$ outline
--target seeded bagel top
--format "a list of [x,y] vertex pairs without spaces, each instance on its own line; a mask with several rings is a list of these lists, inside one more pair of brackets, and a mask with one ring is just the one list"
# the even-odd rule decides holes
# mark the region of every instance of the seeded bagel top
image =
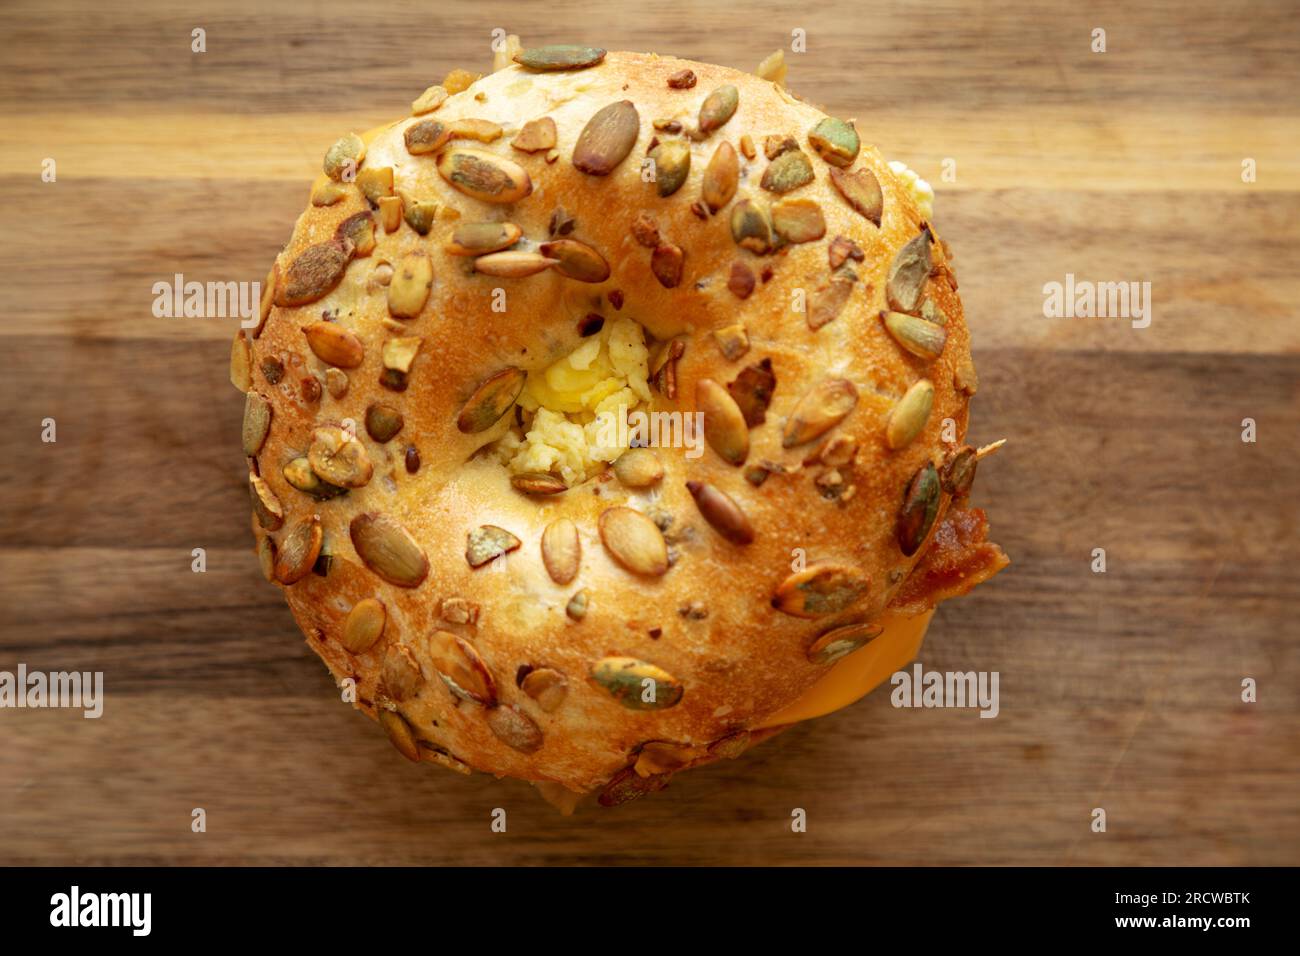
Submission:
[[[259,553],[314,649],[407,756],[621,799],[660,785],[672,771],[745,749],[766,717],[798,698],[844,651],[859,647],[891,602],[916,611],[963,590],[1006,564],[966,497],[979,453],[963,443],[976,380],[950,253],[871,141],[871,125],[831,118],[771,81],[724,67],[646,54],[543,47],[455,92],[431,87],[408,117],[329,147],[309,205],[271,271],[260,327],[234,341],[231,379],[248,394],[243,434]],[[510,469],[502,462],[538,420],[543,373],[597,335],[604,357],[624,319],[643,328],[645,380],[625,368],[617,379],[645,412],[703,413],[704,446],[636,449],[589,476]],[[555,434],[570,435],[560,411],[546,411]],[[547,382],[588,381],[578,366]],[[943,568],[921,565],[946,541]]]

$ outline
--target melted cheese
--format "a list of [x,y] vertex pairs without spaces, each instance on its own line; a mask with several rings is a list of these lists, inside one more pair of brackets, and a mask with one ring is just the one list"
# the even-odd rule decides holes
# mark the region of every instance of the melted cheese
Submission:
[[933,611],[914,617],[887,615],[882,621],[885,626],[884,632],[866,645],[838,662],[798,699],[765,719],[754,729],[761,729],[820,717],[856,702],[915,658],[920,648]]

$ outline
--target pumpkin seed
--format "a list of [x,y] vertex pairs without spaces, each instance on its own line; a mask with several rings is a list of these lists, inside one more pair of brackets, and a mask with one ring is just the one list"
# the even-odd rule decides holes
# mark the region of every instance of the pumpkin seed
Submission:
[[580,171],[591,175],[606,176],[624,160],[634,145],[639,134],[639,114],[631,101],[624,100],[607,105],[593,115],[580,134],[573,150],[573,165]]
[[493,677],[476,649],[466,641],[447,631],[437,630],[430,636],[428,643],[431,663],[451,692],[459,698],[492,707],[496,702],[496,689]]
[[819,287],[810,298],[806,315],[807,325],[814,331],[834,320],[841,312],[850,299],[857,277],[855,272],[847,268],[842,268],[826,282]]
[[450,149],[443,152],[437,160],[438,171],[447,182],[464,194],[484,202],[499,204],[513,203],[532,194],[532,184],[527,172],[512,161],[488,152],[472,149]]
[[701,105],[699,113],[699,129],[702,134],[707,134],[721,127],[733,117],[738,105],[738,89],[732,85],[724,85],[712,91],[705,99]]
[[684,265],[684,253],[680,246],[670,243],[662,243],[652,252],[651,263],[651,271],[662,286],[668,289],[676,288],[680,284]]
[[399,228],[403,218],[403,200],[397,196],[383,196],[378,199],[378,204],[381,223],[386,233],[393,233]]
[[633,221],[630,231],[635,239],[640,245],[653,249],[659,244],[659,232],[655,220],[645,212],[641,210]]
[[402,198],[404,219],[411,228],[421,236],[427,235],[431,230],[439,209],[439,205],[436,201],[398,197]]
[[553,713],[561,706],[567,694],[567,680],[563,674],[551,668],[537,668],[528,672],[519,685],[526,695],[533,699],[544,712]]
[[230,360],[229,377],[232,384],[242,392],[248,392],[252,386],[251,355],[251,347],[242,330],[237,333],[232,341]]
[[651,363],[650,384],[668,399],[675,399],[677,392],[677,364],[685,350],[685,343],[681,337],[675,337],[667,342],[665,346]]
[[850,123],[831,117],[825,117],[809,132],[809,141],[814,150],[828,163],[836,167],[849,167],[858,155],[860,148],[860,139],[855,129]]
[[310,573],[320,553],[323,537],[319,516],[315,514],[298,519],[282,539],[277,554],[274,570],[276,580],[285,585],[294,584]]
[[416,696],[423,681],[419,665],[409,649],[404,645],[396,643],[388,645],[381,667],[381,681],[383,690],[392,701],[402,701]]
[[440,605],[439,612],[442,618],[450,623],[476,625],[480,606],[459,597],[444,598]]
[[500,251],[514,245],[522,236],[522,229],[514,223],[506,222],[475,222],[458,225],[445,248],[448,253],[457,256],[475,256]]
[[[714,330],[713,335],[722,354],[729,361],[735,361],[744,356],[749,350],[749,341],[746,328],[742,323],[733,325]],[[734,266],[739,263],[733,263],[733,275],[735,271]]]
[[403,526],[387,514],[374,512],[357,514],[350,523],[349,532],[352,543],[358,555],[367,568],[384,580],[399,587],[413,588],[423,582],[429,570],[428,560],[420,546]]
[[927,298],[922,304],[920,312],[921,317],[929,321],[939,325],[944,326],[948,323],[948,315],[931,299]]
[[798,142],[790,135],[768,135],[764,141],[764,155],[770,161],[787,152],[798,150]]
[[668,570],[667,545],[659,528],[649,517],[634,509],[622,506],[614,506],[601,513],[598,523],[600,537],[606,549],[617,562],[632,573],[645,576],[660,576]]
[[297,457],[288,462],[282,469],[283,476],[291,486],[319,500],[326,500],[345,493],[347,489],[325,482],[312,470],[307,457]]
[[342,181],[349,173],[354,175],[364,159],[366,150],[364,141],[354,133],[350,133],[335,142],[325,154],[323,165],[324,172],[332,181]]
[[931,271],[931,234],[928,226],[899,250],[891,265],[886,286],[887,299],[891,309],[905,313],[915,313],[920,306],[926,281]]
[[750,428],[763,424],[765,420],[765,413],[770,404],[775,388],[776,382],[770,358],[764,358],[760,363],[745,367],[727,387],[727,391],[735,401],[743,416],[746,426]]
[[613,656],[594,661],[589,673],[591,680],[606,691],[623,706],[633,710],[662,710],[675,706],[683,696],[683,685],[669,673],[650,663],[630,657]]
[[969,396],[975,396],[978,386],[978,379],[971,355],[967,354],[961,357],[954,372],[953,381],[955,388]]
[[665,741],[650,741],[643,744],[633,767],[637,775],[644,778],[675,772],[681,769],[691,762],[694,756],[692,749],[688,745]]
[[245,456],[253,457],[258,454],[267,436],[273,414],[273,410],[267,399],[258,393],[251,390],[247,392],[242,425],[242,446]]
[[900,346],[912,354],[927,360],[933,360],[940,355],[946,343],[947,333],[944,327],[918,317],[899,312],[882,312],[880,315],[887,330]]
[[358,172],[355,182],[357,186],[372,205],[378,205],[380,199],[393,194],[394,180],[394,175],[392,167],[366,167]]
[[378,722],[392,744],[405,758],[413,762],[420,762],[420,750],[413,731],[409,724],[400,714],[381,708],[378,711]]
[[370,649],[382,635],[386,622],[386,609],[378,599],[372,597],[361,600],[350,610],[344,622],[340,641],[347,650],[354,654],[361,654]]
[[502,705],[490,710],[487,715],[488,726],[495,736],[512,749],[528,754],[534,753],[542,747],[544,741],[542,732],[533,720],[511,705]]
[[737,503],[724,492],[714,486],[696,481],[687,481],[686,487],[694,499],[701,514],[723,537],[737,545],[750,544],[754,539],[754,530],[747,516]]
[[320,360],[330,365],[342,368],[354,368],[360,366],[364,358],[364,346],[357,336],[333,322],[316,321],[303,328],[310,349]]
[[857,390],[849,381],[842,379],[829,379],[817,385],[802,397],[785,425],[782,444],[784,448],[791,448],[808,442],[820,436],[839,423],[851,412],[858,400]]
[[655,179],[658,195],[663,198],[672,195],[683,185],[690,171],[691,159],[691,152],[689,144],[682,140],[667,140],[650,150],[648,156],[654,161]]
[[543,256],[555,260],[552,267],[566,277],[579,281],[591,283],[603,282],[609,277],[610,271],[608,263],[594,248],[577,240],[565,238],[553,240],[540,245],[539,250]]
[[426,303],[433,283],[433,268],[431,258],[425,252],[411,252],[401,258],[398,262],[388,287],[387,300],[389,314],[399,318],[413,318],[419,315]]
[[737,189],[739,176],[739,159],[735,150],[729,142],[724,141],[717,148],[705,171],[702,181],[702,198],[712,212],[716,213],[732,199]]
[[304,305],[318,300],[330,292],[341,280],[355,248],[349,240],[336,239],[308,246],[303,250],[289,267],[276,293],[275,304],[284,307]]
[[500,556],[518,549],[521,544],[521,540],[505,529],[491,525],[483,525],[467,533],[466,559],[471,567],[478,568]]
[[566,606],[566,615],[571,619],[575,621],[580,621],[585,618],[589,605],[589,593],[587,589],[581,589],[572,596]]
[[742,730],[719,739],[709,745],[708,750],[711,755],[721,759],[735,759],[741,756],[750,746],[750,732]]
[[412,104],[411,109],[412,115],[421,115],[437,110],[448,97],[448,91],[440,85],[434,85],[427,88]]
[[822,238],[825,233],[825,221],[819,205],[815,200],[796,198],[779,200],[771,206],[771,217],[773,228],[778,235],[787,242],[794,244],[809,242]]
[[592,67],[602,62],[607,54],[604,49],[574,45],[550,45],[523,50],[514,56],[513,61],[528,69],[538,71],[551,71],[581,69]]
[[841,612],[861,599],[869,588],[869,578],[854,568],[836,564],[820,564],[792,574],[785,579],[777,589],[772,599],[772,606],[778,610],[796,617],[813,618]]
[[747,159],[753,160],[756,156],[756,150],[753,138],[747,133],[742,135],[739,141],[741,154]]
[[523,278],[537,274],[556,264],[556,260],[537,252],[508,250],[481,256],[473,261],[475,272],[501,278]]
[[[734,260],[731,266],[728,281],[728,289],[739,298],[743,300],[748,298],[752,293],[756,285],[756,277],[751,269],[743,262],[739,260]],[[744,350],[748,348],[747,338],[744,344]],[[727,351],[724,347],[724,356]]]
[[557,142],[557,132],[554,120],[549,116],[526,122],[511,142],[512,147],[521,151],[531,153],[549,150],[555,147]]
[[258,543],[257,552],[260,570],[267,583],[275,583],[276,548],[274,541],[268,536],[262,536]]
[[972,486],[980,456],[974,447],[966,445],[952,450],[946,455],[940,471],[940,481],[942,490],[954,497],[963,497],[968,495]]
[[385,369],[403,373],[409,372],[416,357],[423,339],[417,336],[393,336],[386,340],[382,349],[382,362]]
[[636,773],[634,767],[628,767],[614,776],[598,797],[598,802],[601,806],[608,807],[618,806],[662,789],[667,786],[670,775],[664,774],[643,777]]
[[561,493],[567,490],[567,486],[562,479],[549,473],[528,472],[510,476],[511,483],[514,488],[522,493],[532,495],[552,495]]
[[829,266],[832,272],[836,271],[850,259],[859,262],[864,261],[865,254],[855,242],[842,235],[837,235],[828,246],[828,254]]
[[810,161],[802,151],[798,149],[781,154],[770,163],[764,172],[759,185],[764,189],[781,195],[812,182],[815,177]]
[[494,122],[478,118],[464,118],[451,121],[450,125],[452,138],[460,138],[469,139],[484,143],[490,143],[501,137],[504,131],[502,126]]
[[934,396],[934,387],[932,382],[927,379],[922,379],[913,384],[896,405],[891,414],[886,427],[886,443],[891,450],[899,450],[908,446],[923,430],[930,415]]
[[705,378],[696,381],[696,407],[704,416],[704,433],[706,441],[715,452],[732,465],[739,465],[743,463],[749,452],[749,435],[744,416],[736,401],[728,391],[715,381]]
[[916,553],[928,535],[937,516],[940,499],[940,483],[937,471],[932,462],[928,462],[914,474],[905,490],[903,504],[898,513],[896,524],[896,537],[902,553],[909,557]]
[[806,652],[807,659],[813,664],[824,665],[833,663],[861,648],[884,632],[884,625],[869,623],[855,623],[831,629],[816,639]]
[[577,528],[573,521],[567,518],[559,518],[548,524],[541,537],[541,552],[544,565],[550,577],[556,584],[565,585],[572,581],[577,575],[581,560],[581,546]]
[[629,488],[646,488],[660,481],[665,473],[663,467],[654,451],[648,448],[638,447],[627,450],[614,462],[613,470],[620,483]]
[[413,124],[404,131],[404,140],[407,151],[413,155],[422,155],[437,152],[447,145],[453,135],[450,123],[434,119],[428,119]]
[[367,432],[374,441],[381,443],[386,443],[396,436],[402,429],[404,422],[404,418],[398,410],[388,405],[374,403],[367,407],[365,418],[365,425]]
[[331,180],[326,180],[313,188],[310,196],[310,200],[313,206],[320,207],[330,206],[342,200],[348,193],[347,187]]
[[249,479],[249,488],[252,507],[259,524],[267,531],[275,531],[284,525],[284,513],[279,499],[262,478],[250,472]]
[[478,433],[490,428],[514,405],[525,383],[526,373],[519,368],[510,367],[493,374],[478,385],[458,414],[457,427],[463,433]]
[[326,425],[315,429],[307,457],[313,471],[324,480],[336,486],[351,488],[363,487],[369,482],[373,474],[373,466],[363,444],[353,434],[338,426]]
[[376,246],[375,233],[375,221],[370,211],[361,211],[343,220],[336,229],[335,240],[350,239],[355,246],[354,257],[363,258],[369,256]]
[[772,234],[770,221],[767,213],[751,200],[744,199],[737,202],[733,207],[730,220],[730,225],[733,241],[740,246],[761,255],[770,251]]
[[684,69],[674,73],[667,78],[667,87],[674,89],[689,89],[694,87],[697,81],[696,76],[692,70],[688,69]]
[[883,193],[876,177],[871,170],[863,168],[850,172],[832,168],[829,173],[833,184],[852,209],[879,227],[883,211]]

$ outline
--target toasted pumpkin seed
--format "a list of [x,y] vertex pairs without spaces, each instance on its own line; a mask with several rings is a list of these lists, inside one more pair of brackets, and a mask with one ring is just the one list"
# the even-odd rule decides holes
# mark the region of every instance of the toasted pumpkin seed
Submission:
[[358,337],[334,322],[316,321],[303,328],[310,349],[320,360],[330,365],[342,368],[354,368],[360,366],[364,358],[364,346]]
[[514,488],[522,493],[532,495],[552,495],[561,493],[567,490],[567,486],[561,478],[549,473],[528,472],[510,476],[511,483]]
[[475,222],[458,225],[445,248],[448,253],[457,256],[477,256],[506,249],[515,244],[522,236],[522,230],[518,225],[508,222]]
[[726,539],[737,545],[750,544],[754,539],[754,530],[747,516],[737,503],[724,492],[712,485],[696,481],[689,481],[685,485],[695,501],[702,516]]
[[492,707],[496,702],[496,685],[491,673],[475,648],[465,640],[447,631],[438,630],[431,635],[428,642],[431,663],[451,692],[459,698]]
[[376,205],[382,197],[392,195],[394,184],[394,175],[392,167],[366,167],[359,171],[355,180],[356,184],[363,194],[371,204]]
[[572,581],[577,575],[581,561],[581,545],[576,525],[569,518],[559,518],[548,524],[542,535],[541,548],[543,563],[549,575],[556,584],[565,585]]
[[775,390],[776,382],[770,358],[764,358],[760,363],[745,367],[727,387],[727,391],[735,401],[741,412],[747,427],[752,428],[764,423],[765,415]]
[[679,245],[671,243],[662,243],[653,250],[651,261],[651,271],[662,286],[669,289],[676,288],[681,282],[684,263],[684,252]]
[[315,429],[307,457],[312,470],[324,480],[339,487],[356,488],[366,486],[373,474],[373,466],[363,444],[352,434],[339,426],[327,425]]
[[313,188],[310,196],[310,200],[313,206],[320,207],[330,206],[342,200],[348,194],[348,188],[344,185],[327,179]]
[[659,528],[649,517],[634,509],[622,506],[614,506],[603,511],[598,521],[600,537],[606,549],[617,562],[632,573],[645,576],[660,576],[668,570],[667,545]]
[[703,200],[712,212],[716,213],[732,199],[737,189],[739,177],[739,159],[735,149],[729,142],[724,141],[719,145],[705,170],[701,187]]
[[920,312],[921,317],[936,324],[943,326],[948,323],[948,315],[935,303],[933,299],[927,298],[922,304]]
[[856,158],[860,149],[860,139],[854,127],[845,121],[830,117],[825,117],[809,132],[809,141],[814,150],[828,163],[837,167],[849,167]]
[[401,258],[398,262],[388,287],[387,300],[389,314],[399,318],[415,318],[423,309],[429,296],[433,281],[433,268],[431,258],[424,252],[411,252]]
[[390,406],[378,403],[373,403],[366,409],[365,424],[367,432],[373,440],[382,443],[388,442],[400,432],[404,424],[404,418],[398,410]]
[[368,257],[375,247],[375,221],[370,211],[362,211],[346,218],[336,227],[335,240],[341,240],[345,238],[352,240],[354,246],[354,256],[358,258]]
[[730,221],[730,225],[733,241],[740,246],[761,255],[767,253],[771,249],[772,234],[770,221],[767,212],[749,199],[742,199],[733,206]]
[[378,711],[378,722],[392,744],[405,758],[413,762],[419,762],[421,758],[420,751],[414,732],[409,724],[400,714],[380,707]]
[[655,163],[655,179],[658,195],[662,197],[670,196],[682,186],[689,174],[691,162],[691,152],[689,144],[683,140],[676,139],[663,142],[651,149],[648,155]]
[[497,204],[513,203],[530,195],[532,191],[531,179],[524,169],[512,161],[485,151],[461,148],[445,150],[437,160],[438,171],[447,182],[459,191],[480,201]]
[[325,482],[312,470],[307,457],[297,457],[288,462],[282,469],[283,476],[292,487],[320,500],[326,500],[345,493],[347,489]]
[[899,250],[891,265],[886,286],[887,299],[891,309],[905,313],[916,313],[921,303],[925,286],[932,267],[931,256],[931,232],[926,226],[922,231]]
[[521,369],[510,367],[493,374],[478,385],[458,414],[457,427],[462,433],[476,433],[488,429],[513,407],[525,383],[526,373]]
[[858,393],[852,383],[843,379],[829,379],[820,383],[804,395],[794,409],[784,428],[782,444],[784,448],[791,448],[808,442],[820,436],[839,423],[852,411],[858,400]]
[[330,292],[341,280],[355,249],[352,241],[335,239],[306,247],[290,265],[276,293],[275,304],[283,307],[304,305],[318,300]]
[[537,274],[558,263],[556,260],[538,252],[530,251],[507,250],[481,256],[475,259],[473,265],[476,272],[500,278],[523,278]]
[[409,648],[399,643],[391,643],[386,651],[381,666],[381,681],[383,690],[392,701],[402,701],[416,696],[423,681],[419,665]]
[[[749,341],[746,328],[743,324],[740,323],[714,330],[713,335],[723,356],[729,361],[735,361],[744,356],[749,350]],[[742,263],[733,263],[732,273],[734,278],[736,265],[740,265],[747,270]],[[750,288],[752,292],[753,274],[750,270]]]
[[634,767],[628,767],[616,774],[608,783],[597,798],[600,806],[609,807],[621,805],[662,789],[666,787],[670,778],[670,774],[660,774],[647,777],[643,777],[636,772]]
[[665,473],[663,467],[654,451],[648,448],[637,447],[628,449],[614,462],[613,470],[620,483],[629,488],[646,488],[660,481]]
[[551,71],[583,69],[597,65],[604,60],[606,53],[605,49],[576,45],[550,45],[523,50],[514,56],[513,61],[528,69],[538,71]]
[[258,543],[257,552],[260,570],[267,583],[275,583],[276,545],[269,535],[261,537]]
[[710,754],[721,759],[735,759],[741,756],[749,747],[751,738],[749,732],[741,730],[711,743],[708,748]]
[[643,744],[633,768],[637,775],[644,778],[675,772],[690,763],[694,756],[691,748],[687,745],[666,741],[650,741]]
[[447,145],[453,135],[450,123],[434,119],[426,119],[413,124],[405,130],[404,140],[407,151],[413,155],[423,155],[437,152]]
[[382,349],[382,362],[385,369],[405,373],[409,372],[421,346],[422,338],[417,336],[393,336],[386,340]]
[[595,283],[603,282],[609,277],[610,269],[605,259],[593,247],[577,240],[564,238],[542,243],[539,249],[542,255],[555,261],[552,267],[566,277],[584,282]]
[[832,168],[829,173],[833,184],[849,205],[861,215],[879,227],[883,211],[883,193],[876,177],[871,170],[863,168],[850,172]]
[[921,379],[912,385],[896,405],[891,414],[886,427],[886,443],[891,450],[899,450],[908,446],[923,430],[930,415],[934,396],[934,387],[932,382],[927,379]]
[[802,151],[797,149],[781,154],[769,164],[762,177],[760,184],[763,189],[780,194],[784,194],[812,182],[815,177],[810,161]]
[[314,514],[297,520],[282,539],[277,553],[274,571],[276,580],[285,585],[296,583],[311,572],[320,553],[323,537],[319,516]]
[[832,272],[836,271],[850,259],[859,262],[864,261],[865,255],[861,248],[853,241],[842,235],[837,235],[828,246],[828,261]]
[[667,78],[667,87],[674,89],[689,89],[694,87],[697,81],[695,73],[689,69],[684,69],[674,73]]
[[606,176],[623,161],[631,150],[639,134],[639,114],[631,101],[623,100],[607,105],[593,115],[580,134],[574,148],[573,165],[580,171],[591,175]]
[[399,228],[403,218],[403,199],[398,196],[380,196],[378,201],[380,220],[386,233],[393,233]]
[[440,85],[434,85],[427,88],[412,104],[411,109],[412,115],[423,115],[438,109],[448,97],[448,91]]
[[589,674],[591,680],[610,694],[618,702],[631,710],[658,710],[671,708],[680,702],[684,692],[683,685],[669,673],[650,663],[632,657],[610,656],[593,662]]
[[440,207],[438,202],[430,200],[402,197],[403,211],[403,218],[412,229],[420,235],[427,235],[431,230]]
[[550,116],[528,121],[513,138],[511,142],[512,147],[521,151],[530,153],[546,151],[555,147],[557,143],[557,132],[555,122]]
[[933,360],[941,354],[946,343],[947,333],[945,327],[918,317],[899,312],[881,312],[881,317],[887,330],[900,346],[910,353],[927,360]]
[[896,537],[902,553],[909,557],[916,553],[928,535],[936,519],[939,507],[941,486],[937,471],[932,462],[927,462],[913,475],[904,493],[904,500],[897,517],[896,526]]
[[505,529],[491,525],[484,525],[467,532],[466,560],[472,568],[478,568],[500,556],[518,549],[521,545],[521,540]]
[[831,564],[819,564],[791,574],[778,587],[772,599],[772,607],[796,617],[811,618],[837,613],[851,606],[865,595],[869,587],[869,577],[856,569],[845,565]]
[[529,671],[520,683],[520,687],[526,695],[533,699],[544,712],[551,713],[557,710],[562,704],[567,694],[567,680],[563,674],[551,668],[536,668]]
[[808,326],[815,331],[837,318],[850,299],[857,279],[856,273],[847,268],[841,268],[826,282],[821,285],[809,299],[806,316]]
[[330,367],[325,370],[325,379],[326,387],[332,397],[339,400],[346,395],[349,385],[349,380],[346,374],[336,367]]
[[798,150],[798,143],[792,136],[784,135],[768,135],[764,141],[764,155],[770,161],[787,152]]
[[253,457],[258,454],[267,436],[273,414],[272,407],[266,398],[258,393],[251,390],[247,392],[242,425],[242,446],[245,456]]
[[824,665],[833,663],[847,656],[881,635],[884,631],[883,625],[871,623],[855,623],[831,629],[816,639],[806,652],[807,659],[813,664]]
[[280,501],[264,479],[250,472],[249,479],[249,488],[252,507],[259,523],[266,531],[275,531],[284,525],[284,513]]
[[378,599],[372,597],[361,600],[351,609],[345,619],[340,641],[347,650],[354,654],[360,654],[370,649],[382,635],[386,622],[386,609]]
[[490,710],[487,715],[488,726],[495,736],[512,749],[528,754],[534,753],[542,747],[544,741],[542,732],[532,719],[512,705],[502,705]]
[[945,457],[940,473],[941,490],[955,497],[962,497],[968,495],[972,486],[980,456],[974,447],[967,445],[951,450]]
[[705,99],[701,105],[699,113],[699,129],[702,134],[707,134],[721,127],[732,118],[737,108],[739,95],[736,87],[732,85],[723,85],[712,91]]
[[704,416],[704,435],[708,445],[725,460],[733,465],[741,465],[749,454],[749,435],[744,416],[736,401],[724,387],[712,379],[702,378],[696,382],[696,407]]
[[590,602],[588,590],[584,588],[575,593],[570,599],[566,606],[566,615],[571,619],[575,621],[580,621],[585,618]]
[[423,582],[429,570],[429,563],[423,550],[410,534],[398,521],[385,513],[367,512],[356,515],[349,524],[349,533],[353,546],[366,567],[384,580],[399,587],[413,588]]
[[450,125],[452,138],[458,138],[469,139],[484,143],[490,143],[501,137],[504,131],[502,126],[494,122],[478,118],[464,118],[451,121]]
[[241,329],[232,340],[230,359],[229,377],[232,384],[242,392],[248,392],[252,385],[251,356],[251,347],[247,338]]
[[330,179],[336,182],[353,178],[365,157],[366,149],[363,139],[354,133],[350,133],[335,142],[326,153],[323,162],[323,170]]
[[[752,270],[743,262],[739,260],[734,260],[731,266],[728,281],[728,289],[739,298],[743,300],[749,297],[756,286],[756,277]],[[744,343],[744,350],[748,348],[747,338]],[[727,350],[724,346],[724,356]]]
[[778,235],[787,242],[794,244],[810,242],[822,238],[825,233],[825,221],[819,204],[814,200],[802,198],[780,200],[771,206],[771,217],[773,228]]

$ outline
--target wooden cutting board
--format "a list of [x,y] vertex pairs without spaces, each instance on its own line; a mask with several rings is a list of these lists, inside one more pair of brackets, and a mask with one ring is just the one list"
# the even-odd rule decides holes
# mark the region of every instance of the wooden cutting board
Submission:
[[[201,3],[137,0],[127,12],[85,0],[8,3],[0,50],[4,391],[0,668],[103,670],[109,696],[99,721],[66,711],[0,710],[0,863],[1293,864],[1300,862],[1300,543],[1296,445],[1300,429],[1300,74],[1300,47],[1292,4],[1211,2],[997,3],[546,3]],[[885,693],[776,738],[740,760],[684,775],[664,794],[616,809],[560,818],[522,783],[462,778],[400,760],[375,726],[346,708],[251,554],[238,434],[242,399],[226,380],[233,320],[154,318],[153,282],[261,279],[300,211],[324,150],[339,134],[403,115],[411,99],[453,67],[487,70],[496,26],[536,43],[578,41],[671,53],[748,69],[803,29],[808,52],[788,55],[790,87],[839,116],[937,186],[937,225],[954,250],[981,380],[970,437],[1010,443],[981,469],[975,495],[1015,564],[972,597],[940,608],[921,656],[927,669],[1000,672],[1001,712],[893,709]],[[1043,318],[1045,283],[1150,281],[1153,320]],[[207,573],[190,572],[193,548],[206,548]],[[507,833],[490,832],[495,807],[508,810]],[[1258,682],[1258,702],[1241,701],[1242,678]],[[44,418],[57,420],[57,443],[39,440]],[[207,810],[207,832],[190,832],[195,807]],[[206,53],[190,52],[193,29],[206,30]],[[790,831],[795,808],[807,811],[807,833]],[[1093,29],[1106,30],[1107,53],[1092,53]],[[1257,442],[1241,441],[1244,418],[1257,422]],[[1106,833],[1089,828],[1097,807],[1107,811]],[[42,182],[44,159],[57,161],[57,182]],[[1090,570],[1095,548],[1107,554],[1105,574]]]

